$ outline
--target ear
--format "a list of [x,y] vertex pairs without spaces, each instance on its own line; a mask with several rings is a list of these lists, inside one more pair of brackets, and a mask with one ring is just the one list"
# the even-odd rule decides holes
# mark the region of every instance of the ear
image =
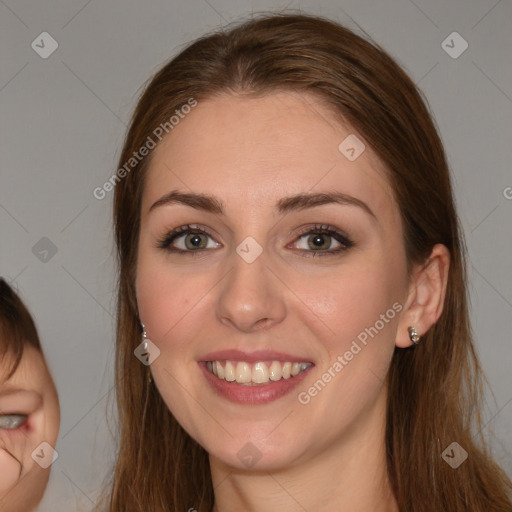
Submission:
[[408,288],[408,296],[399,323],[395,345],[403,349],[413,344],[409,337],[408,328],[413,326],[420,335],[424,336],[427,332],[438,320],[443,310],[449,271],[450,254],[445,245],[437,244],[433,248],[429,257],[425,263],[414,269]]

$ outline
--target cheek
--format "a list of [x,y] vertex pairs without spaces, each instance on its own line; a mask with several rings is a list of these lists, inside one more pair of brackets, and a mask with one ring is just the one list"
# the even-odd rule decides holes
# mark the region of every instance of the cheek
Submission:
[[20,476],[21,470],[21,466],[18,460],[15,459],[8,451],[1,447],[0,448],[0,500],[2,495],[7,493],[16,483]]
[[383,260],[362,260],[356,264],[340,268],[327,278],[323,277],[315,281],[305,281],[300,292],[309,311],[309,316],[313,322],[315,317],[321,319],[324,343],[329,352],[341,349],[362,333],[362,339],[366,330],[376,326],[381,338],[393,332],[392,327],[396,324],[398,317],[396,309],[401,309],[396,305],[403,293],[399,270],[394,263]]
[[213,281],[209,275],[177,268],[171,268],[163,258],[140,251],[137,271],[136,288],[138,308],[141,320],[145,325],[148,337],[162,349],[171,344],[175,345],[180,343],[181,338],[176,335],[186,325],[189,317],[194,315],[197,308],[205,294],[213,285]]
[[[187,432],[198,441],[195,427],[203,409],[197,409],[197,398],[189,398],[200,396],[197,379],[199,372],[196,358],[198,354],[197,341],[206,339],[211,332],[211,320],[212,302],[208,292],[214,287],[216,280],[212,272],[191,272],[184,269],[180,271],[154,257],[146,257],[141,254],[137,271],[136,289],[140,318],[144,322],[148,337],[160,350],[160,356],[152,362],[151,369],[154,383],[167,406],[179,423],[187,427]],[[207,415],[199,422],[207,426],[212,418]]]
[[[379,263],[367,260],[337,272],[319,288],[310,284],[303,290],[308,299],[309,320],[305,320],[317,341],[318,352],[322,354],[315,379],[298,390],[298,400],[312,416],[329,418],[322,427],[329,432],[325,437],[335,436],[368,409],[380,396],[394,351],[396,330],[401,309],[401,289],[400,268],[382,258]],[[322,319],[322,324],[316,320],[316,316]]]
[[44,398],[44,432],[43,434],[44,440],[48,442],[51,446],[55,446],[60,428],[60,407],[57,393],[54,385],[52,385],[47,387]]

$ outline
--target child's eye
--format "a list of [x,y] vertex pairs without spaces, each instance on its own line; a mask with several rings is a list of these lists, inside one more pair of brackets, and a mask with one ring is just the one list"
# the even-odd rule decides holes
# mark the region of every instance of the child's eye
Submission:
[[25,423],[27,419],[27,415],[13,414],[7,415],[0,415],[0,429],[6,429],[10,430],[20,428]]

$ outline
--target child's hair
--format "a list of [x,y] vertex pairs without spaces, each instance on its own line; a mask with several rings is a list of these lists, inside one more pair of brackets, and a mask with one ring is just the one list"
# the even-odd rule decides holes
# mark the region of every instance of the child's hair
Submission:
[[7,355],[12,359],[12,363],[6,378],[10,378],[16,370],[22,358],[25,346],[29,345],[41,352],[41,345],[35,324],[28,310],[18,295],[8,283],[2,278],[0,278],[0,360],[4,360]]

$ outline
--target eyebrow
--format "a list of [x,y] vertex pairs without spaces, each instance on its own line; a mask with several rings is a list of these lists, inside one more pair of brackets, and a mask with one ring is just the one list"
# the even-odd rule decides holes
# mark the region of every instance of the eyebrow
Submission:
[[[359,199],[347,194],[339,192],[321,192],[319,193],[304,193],[282,198],[276,203],[275,207],[279,214],[284,214],[293,211],[298,211],[323,205],[332,204],[355,206],[360,208],[376,220],[378,218],[366,203]],[[182,204],[200,210],[220,215],[224,215],[225,208],[223,202],[211,195],[200,193],[185,193],[173,190],[159,199],[149,208],[148,213],[157,208],[165,205],[174,204]]]

